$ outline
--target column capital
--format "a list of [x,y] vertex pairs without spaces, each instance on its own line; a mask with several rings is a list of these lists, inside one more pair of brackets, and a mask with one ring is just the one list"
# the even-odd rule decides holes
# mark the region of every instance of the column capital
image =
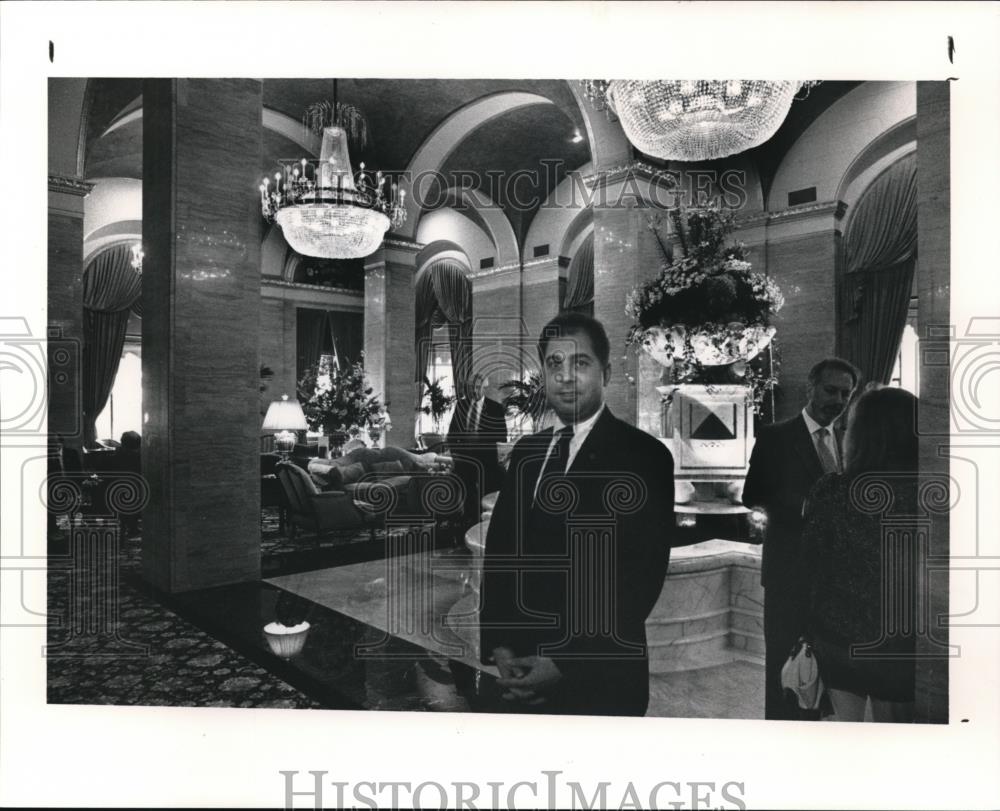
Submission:
[[48,174],[48,188],[49,192],[48,203],[49,209],[74,216],[83,216],[83,199],[91,192],[95,184],[84,180],[78,177],[55,174]]
[[78,177],[55,174],[48,175],[49,191],[58,191],[81,196],[86,196],[93,188],[95,184],[84,180]]
[[387,264],[409,266],[416,271],[416,257],[420,250],[425,246],[421,243],[403,238],[398,238],[394,236],[385,239],[380,247],[372,254],[365,258],[364,265],[366,273],[375,269],[385,268]]
[[848,207],[842,199],[791,207],[775,211],[762,212],[743,218],[738,218],[735,224],[738,230],[747,230],[762,227],[767,229],[769,240],[792,238],[825,231],[839,231]]

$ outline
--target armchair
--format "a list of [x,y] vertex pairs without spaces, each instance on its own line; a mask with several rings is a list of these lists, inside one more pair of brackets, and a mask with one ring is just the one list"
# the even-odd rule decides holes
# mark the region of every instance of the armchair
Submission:
[[307,472],[293,463],[281,462],[274,467],[287,504],[287,519],[290,529],[290,538],[295,539],[298,526],[314,530],[317,536],[316,543],[317,547],[322,534],[337,532],[349,532],[353,534],[365,528],[370,529],[374,540],[374,529],[384,525],[384,516],[364,510],[364,502],[356,502],[348,493],[335,491],[320,492]]

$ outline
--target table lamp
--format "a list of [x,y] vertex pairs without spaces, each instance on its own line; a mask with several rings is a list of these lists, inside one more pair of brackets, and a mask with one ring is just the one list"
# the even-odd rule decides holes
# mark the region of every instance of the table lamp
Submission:
[[263,425],[263,431],[275,431],[275,448],[286,462],[295,446],[296,438],[295,431],[306,430],[308,426],[300,404],[296,401],[289,401],[288,395],[282,395],[282,399],[278,401],[272,401],[268,408]]

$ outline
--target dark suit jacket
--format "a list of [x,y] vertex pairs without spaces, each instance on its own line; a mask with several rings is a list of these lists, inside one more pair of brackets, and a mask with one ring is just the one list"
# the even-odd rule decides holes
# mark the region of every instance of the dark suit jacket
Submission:
[[533,503],[533,492],[553,433],[552,429],[524,438],[516,444],[488,530],[483,573],[481,617],[483,661],[498,647],[509,647],[518,655],[538,655],[552,657],[564,676],[549,694],[544,712],[584,714],[642,715],[647,707],[649,674],[644,623],[662,590],[674,531],[673,460],[667,448],[655,438],[616,418],[606,408],[594,425],[566,474],[547,475],[539,486],[538,500]]
[[479,482],[480,495],[500,489],[503,473],[499,464],[496,443],[507,441],[507,432],[503,405],[485,397],[477,429],[473,430],[469,424],[472,402],[464,398],[458,401],[450,425],[447,439],[450,452],[456,460],[457,473],[465,478]]
[[[799,567],[799,545],[804,524],[802,516],[803,505],[813,486],[824,473],[804,419],[800,413],[791,419],[762,428],[755,442],[743,491],[742,501],[748,507],[761,507],[767,512],[768,520],[765,530],[761,580],[763,586],[773,585],[782,588],[801,582]],[[834,431],[838,446],[842,447],[842,430],[836,425]]]

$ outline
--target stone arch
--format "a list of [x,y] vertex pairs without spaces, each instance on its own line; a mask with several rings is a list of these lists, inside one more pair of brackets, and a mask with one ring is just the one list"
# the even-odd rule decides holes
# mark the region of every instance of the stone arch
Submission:
[[[472,215],[472,219],[480,225],[495,247],[496,253],[496,265],[501,266],[519,262],[520,251],[512,225],[500,206],[479,190],[451,186],[445,193],[445,200],[452,209],[464,209]],[[422,212],[421,219],[431,212]],[[414,232],[419,225],[417,222]]]
[[865,82],[844,95],[817,117],[795,142],[783,159],[776,172],[767,197],[767,211],[782,210],[789,191],[811,186],[817,187],[817,201],[824,202],[839,199],[835,196],[845,189],[844,181],[857,158],[882,136],[889,133],[916,115],[916,82]]
[[590,148],[590,152],[595,172],[627,164],[632,158],[633,150],[620,125],[610,120],[606,112],[597,110],[586,97],[578,80],[566,80],[582,114]]
[[[559,246],[558,253],[564,255],[565,236],[575,220],[585,211],[589,210],[588,199],[578,191],[582,185],[582,178],[590,174],[593,164],[589,163],[569,173],[549,195],[539,208],[532,221],[525,239],[522,251],[528,251],[528,246],[544,244]],[[530,257],[524,255],[523,260],[527,261]]]
[[86,134],[85,130],[92,83],[90,79],[76,78],[50,78],[48,85],[48,173],[72,177],[83,177]]
[[553,100],[535,93],[507,91],[483,97],[468,104],[453,113],[440,124],[420,146],[411,160],[400,186],[406,192],[405,205],[408,218],[396,233],[410,239],[414,238],[421,212],[417,197],[412,191],[421,178],[438,171],[448,157],[468,135],[489,121],[515,109],[538,104],[554,104]]
[[903,157],[916,149],[916,116],[900,122],[873,139],[855,158],[848,167],[839,185],[836,198],[847,204],[849,210],[858,201],[865,190],[880,174]]
[[469,257],[463,248],[456,243],[446,240],[438,240],[427,245],[417,253],[415,263],[417,277],[433,263],[443,259],[454,261],[463,266],[467,273],[472,271],[472,265]]

